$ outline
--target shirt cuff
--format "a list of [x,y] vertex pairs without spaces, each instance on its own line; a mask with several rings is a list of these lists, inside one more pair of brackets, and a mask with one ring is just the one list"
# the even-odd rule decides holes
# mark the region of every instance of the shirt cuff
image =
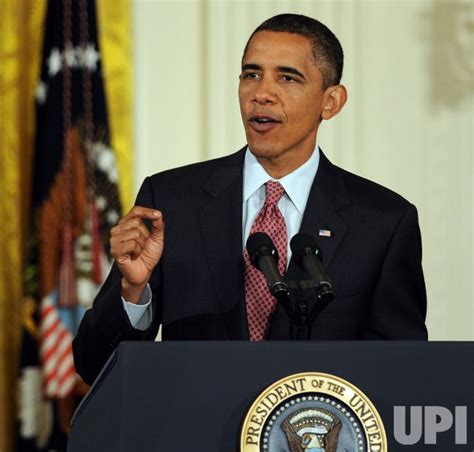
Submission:
[[151,289],[148,283],[138,303],[134,303],[126,301],[122,296],[123,307],[129,318],[129,320],[133,328],[143,331],[149,328],[151,324],[153,315],[152,304],[152,294]]

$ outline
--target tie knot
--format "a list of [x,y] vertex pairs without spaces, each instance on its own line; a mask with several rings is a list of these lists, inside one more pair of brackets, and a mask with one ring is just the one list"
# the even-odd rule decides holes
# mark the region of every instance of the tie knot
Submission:
[[266,186],[266,194],[265,203],[269,205],[276,205],[279,201],[283,195],[285,191],[283,187],[279,182],[275,181],[269,181],[265,184]]

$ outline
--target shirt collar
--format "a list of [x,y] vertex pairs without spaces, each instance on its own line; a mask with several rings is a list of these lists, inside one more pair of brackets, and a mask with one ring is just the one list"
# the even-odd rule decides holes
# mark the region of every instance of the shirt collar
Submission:
[[305,209],[310,190],[319,165],[320,158],[318,145],[316,144],[315,149],[310,158],[302,165],[287,175],[280,179],[273,179],[266,171],[247,147],[244,160],[243,183],[243,201],[247,202],[250,197],[264,184],[270,180],[278,180],[284,188],[287,195],[301,214],[303,214]]

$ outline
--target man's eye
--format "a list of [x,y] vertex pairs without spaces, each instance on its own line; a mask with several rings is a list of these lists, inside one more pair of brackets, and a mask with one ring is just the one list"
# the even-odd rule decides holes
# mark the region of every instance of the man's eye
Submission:
[[259,76],[259,74],[255,72],[247,72],[242,75],[242,78],[247,79],[257,79]]
[[289,75],[283,75],[282,74],[281,79],[286,82],[291,82],[296,81],[295,78]]

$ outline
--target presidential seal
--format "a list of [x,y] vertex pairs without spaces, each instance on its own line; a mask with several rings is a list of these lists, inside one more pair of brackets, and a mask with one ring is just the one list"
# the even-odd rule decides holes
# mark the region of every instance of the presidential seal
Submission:
[[373,404],[360,390],[350,383],[338,377],[322,373],[300,373],[279,380],[266,389],[253,403],[244,420],[241,432],[241,452],[387,452],[387,439],[381,418]]

